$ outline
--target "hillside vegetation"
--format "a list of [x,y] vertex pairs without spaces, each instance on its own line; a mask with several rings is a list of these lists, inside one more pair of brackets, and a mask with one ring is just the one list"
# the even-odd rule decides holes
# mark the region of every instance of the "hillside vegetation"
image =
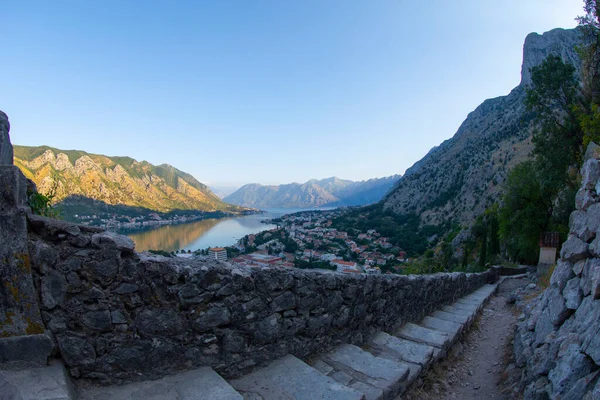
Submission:
[[54,193],[54,200],[58,202],[70,196],[80,196],[100,201],[109,205],[122,205],[164,212],[176,210],[190,210],[240,212],[243,208],[225,203],[212,193],[209,188],[190,175],[167,164],[155,166],[145,161],[140,162],[128,157],[110,157],[77,150],[61,150],[45,146],[34,147],[14,146],[14,162],[28,178],[35,182],[41,193]]

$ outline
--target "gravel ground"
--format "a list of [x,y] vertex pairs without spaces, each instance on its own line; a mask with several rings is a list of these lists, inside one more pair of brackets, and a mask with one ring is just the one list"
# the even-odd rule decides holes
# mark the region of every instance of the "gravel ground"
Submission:
[[446,400],[455,399],[459,400],[480,399],[510,399],[515,398],[508,394],[504,394],[498,385],[500,381],[508,359],[507,355],[512,352],[512,336],[518,314],[514,305],[506,303],[515,290],[529,285],[533,282],[525,277],[518,279],[507,279],[500,284],[497,292],[484,307],[483,311],[472,326],[469,332],[451,349],[449,357],[436,365],[414,384],[408,392],[402,395],[402,399],[417,400],[439,399]]

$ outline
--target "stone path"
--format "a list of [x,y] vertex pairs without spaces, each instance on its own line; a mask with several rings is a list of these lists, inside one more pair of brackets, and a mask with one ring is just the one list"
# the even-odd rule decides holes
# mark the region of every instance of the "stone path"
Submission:
[[[499,284],[485,285],[473,293],[431,314],[417,324],[407,323],[397,332],[379,332],[363,348],[348,344],[342,345],[331,352],[310,360],[310,365],[290,355],[271,363],[266,367],[235,380],[226,381],[210,368],[206,367],[169,376],[158,380],[141,382],[115,387],[91,388],[80,388],[76,396],[72,394],[65,374],[59,375],[65,385],[53,384],[64,389],[62,393],[28,395],[24,392],[16,392],[5,398],[42,400],[49,399],[118,400],[153,400],[163,399],[186,400],[277,400],[281,399],[314,400],[364,400],[393,399],[401,394],[434,362],[446,356],[450,348],[468,328],[484,304],[497,288]],[[15,385],[7,386],[11,381],[0,372],[0,398],[4,398],[2,389],[19,390]]]
[[453,355],[439,363],[424,376],[419,385],[414,385],[401,399],[406,400],[426,400],[430,399],[447,400],[513,399],[510,394],[505,394],[498,385],[505,367],[505,358],[507,346],[511,347],[510,343],[516,320],[513,308],[507,304],[506,300],[515,288],[529,284],[530,280],[523,277],[518,277],[514,279],[507,279],[502,281],[497,292],[484,307],[477,321],[477,329],[470,330],[452,350]]

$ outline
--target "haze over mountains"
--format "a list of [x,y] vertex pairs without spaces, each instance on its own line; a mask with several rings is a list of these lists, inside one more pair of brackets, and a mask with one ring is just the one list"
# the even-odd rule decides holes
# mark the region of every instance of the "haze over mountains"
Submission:
[[226,202],[246,207],[263,208],[305,208],[350,206],[371,204],[379,201],[392,187],[400,178],[400,174],[388,177],[356,182],[335,177],[319,180],[314,179],[303,183],[293,183],[281,185],[271,185],[265,186],[258,184],[248,184],[243,186],[234,193],[224,198]]
[[422,224],[438,224],[452,220],[461,223],[469,223],[500,197],[502,185],[509,170],[516,164],[529,158],[532,149],[533,115],[527,111],[524,103],[527,85],[531,83],[529,69],[539,64],[550,54],[555,54],[578,68],[579,62],[575,48],[582,38],[578,29],[555,29],[540,35],[533,32],[526,37],[523,50],[522,75],[521,83],[511,91],[508,95],[486,100],[468,115],[454,136],[433,149],[422,159],[409,168],[390,194],[382,200],[383,207],[398,214],[415,213],[420,216]]

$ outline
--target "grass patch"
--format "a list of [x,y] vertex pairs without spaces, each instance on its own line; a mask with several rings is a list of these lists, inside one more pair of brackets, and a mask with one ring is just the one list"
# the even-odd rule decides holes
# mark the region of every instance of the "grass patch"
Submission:
[[539,287],[543,290],[547,289],[550,285],[550,280],[556,266],[556,264],[552,264],[544,274],[539,277],[538,282],[538,287]]

